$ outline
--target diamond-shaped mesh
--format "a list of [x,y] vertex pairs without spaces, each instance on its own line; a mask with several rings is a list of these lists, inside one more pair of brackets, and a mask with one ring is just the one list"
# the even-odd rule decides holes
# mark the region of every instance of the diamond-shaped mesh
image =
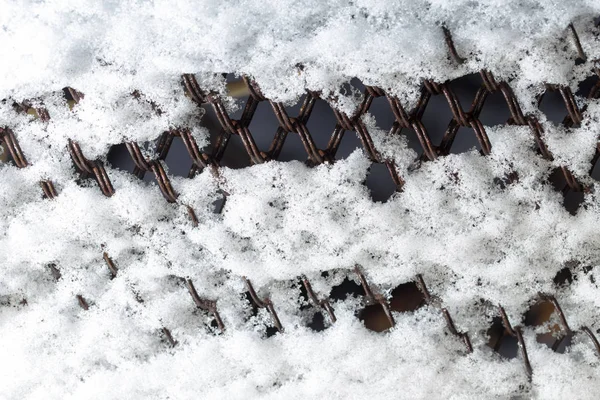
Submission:
[[[201,88],[193,74],[182,74],[184,93],[201,107],[211,106],[219,122],[210,147],[200,149],[189,129],[174,129],[161,134],[155,146],[155,156],[148,159],[137,142],[124,143],[132,162],[132,173],[140,179],[152,175],[167,202],[178,203],[178,194],[171,184],[166,164],[170,150],[179,139],[185,147],[190,163],[189,178],[206,168],[218,177],[228,151],[235,151],[234,140],[241,141],[248,166],[279,159],[287,141],[299,139],[305,154],[304,161],[310,166],[335,162],[341,145],[351,135],[355,135],[369,159],[386,170],[396,190],[402,191],[404,182],[393,161],[381,156],[362,117],[369,112],[374,101],[387,103],[387,111],[377,110],[379,120],[386,118],[392,123],[388,135],[408,135],[411,142],[419,144],[419,162],[425,163],[445,156],[456,150],[458,135],[469,135],[483,157],[493,152],[494,143],[490,141],[482,120],[487,104],[491,108],[506,107],[508,118],[504,124],[527,126],[535,139],[537,152],[545,159],[552,160],[553,156],[545,143],[542,125],[534,115],[525,114],[509,83],[497,80],[490,71],[481,70],[479,86],[473,89],[471,104],[465,104],[455,87],[461,81],[447,82],[424,81],[417,104],[411,109],[406,109],[398,98],[379,87],[363,86],[361,103],[351,115],[337,109],[334,98],[322,98],[320,93],[308,91],[292,114],[289,106],[266,98],[251,77],[242,77],[248,97],[238,118],[233,118],[220,95]],[[413,309],[424,303],[436,306],[442,303],[428,289],[423,277],[418,274],[413,282],[398,288],[389,299],[370,284],[360,268],[356,267],[353,272],[360,282],[360,287],[351,288],[351,280],[332,291],[358,291],[364,297],[366,306],[360,315],[373,330],[381,331],[395,325],[392,312]],[[575,96],[568,86],[547,85],[546,90],[538,99],[539,108],[567,127],[577,128],[585,118],[585,107],[579,107]],[[518,347],[527,375],[531,376],[533,368],[529,361],[520,326],[513,326],[500,305],[497,316],[490,329],[490,345],[494,350],[509,354],[506,344],[513,343],[513,350]],[[69,141],[68,150],[82,179],[93,178],[105,196],[112,196],[115,191],[103,161],[86,159],[77,141]],[[578,332],[571,330],[557,299],[552,295],[538,294],[540,310],[558,316],[557,335],[548,340],[554,350],[564,350],[564,342]],[[303,294],[313,306],[320,310],[321,320],[314,324],[322,327],[336,322],[335,311],[328,297],[315,293],[307,277],[300,277]],[[180,284],[186,286],[197,308],[210,314],[217,331],[227,329],[219,315],[216,299],[204,299],[196,290],[191,280],[180,278]],[[310,119],[317,103],[328,106],[336,120],[327,140],[322,137],[315,138]],[[567,198],[574,193],[584,193],[593,189],[578,181],[565,165],[554,174],[555,185]],[[428,105],[441,98],[451,116],[443,132],[430,132],[426,126]],[[276,306],[271,300],[258,295],[250,280],[245,279],[248,298],[256,309],[266,309],[271,317],[273,330],[281,332],[285,329],[277,315]],[[16,167],[26,168],[29,162],[18,144],[18,133],[5,126],[0,129],[0,137]],[[259,106],[270,110],[276,122],[271,133],[262,132],[257,136],[252,124]],[[597,67],[582,86],[580,97],[600,98],[600,71]],[[457,329],[447,308],[439,307],[450,333],[462,341],[466,352],[473,350],[468,334]],[[52,117],[42,108],[33,109],[26,101],[15,105],[22,111],[36,114],[40,120],[45,121]],[[59,195],[51,181],[42,181],[40,185],[46,198],[53,198]],[[445,30],[446,40],[451,57],[457,63],[464,62],[455,49],[449,32]],[[72,88],[65,88],[65,101],[76,103],[85,95]],[[118,276],[118,263],[103,253],[111,279]],[[600,344],[590,328],[583,326],[578,331],[588,336],[600,355]],[[580,63],[588,62],[579,43],[574,28],[570,26],[574,36]],[[161,334],[170,345],[175,346],[178,342],[164,326]],[[505,177],[499,184],[507,185],[520,178],[514,172]],[[86,311],[89,306],[85,295],[77,295],[77,303]],[[48,267],[55,280],[60,278],[60,269],[54,264]],[[597,149],[589,169],[591,175],[600,156]],[[193,209],[187,206],[190,219],[197,225],[198,221]],[[406,302],[414,302],[414,308],[405,308]],[[565,113],[557,118],[557,109],[562,109]],[[398,300],[406,293],[410,293],[403,302]],[[237,152],[232,159],[240,160]],[[565,204],[575,210],[577,206]]]

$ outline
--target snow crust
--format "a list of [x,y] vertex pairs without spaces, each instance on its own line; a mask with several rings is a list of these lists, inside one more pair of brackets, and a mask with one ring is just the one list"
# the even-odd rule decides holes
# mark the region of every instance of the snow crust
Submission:
[[[0,126],[13,130],[30,165],[22,170],[8,163],[0,164],[0,338],[0,391],[7,398],[307,398],[401,397],[406,398],[595,398],[599,388],[599,359],[589,338],[579,333],[566,353],[560,354],[535,341],[540,328],[524,327],[524,335],[534,373],[529,383],[520,358],[506,359],[489,349],[487,330],[501,303],[515,326],[523,322],[523,315],[541,292],[556,294],[573,330],[588,326],[594,333],[600,328],[598,287],[600,200],[592,190],[574,216],[562,207],[563,198],[548,181],[555,167],[566,166],[584,183],[594,186],[588,174],[599,132],[600,101],[576,98],[587,107],[580,128],[565,128],[548,121],[536,106],[535,95],[543,92],[543,83],[568,85],[576,93],[577,83],[590,74],[590,64],[575,65],[577,53],[567,24],[573,22],[589,60],[600,57],[598,33],[591,20],[600,13],[598,1],[426,1],[359,2],[225,1],[183,2],[93,1],[0,2],[0,110]],[[189,127],[201,147],[209,142],[202,111],[182,94],[181,73],[194,72],[201,87],[225,94],[221,71],[251,75],[268,98],[292,103],[307,89],[338,95],[337,106],[351,115],[357,99],[339,88],[353,77],[397,94],[406,105],[414,102],[423,78],[440,82],[486,68],[500,80],[509,80],[524,110],[539,117],[553,162],[536,155],[534,139],[528,127],[508,126],[485,127],[494,149],[486,158],[474,150],[418,164],[404,136],[390,137],[370,114],[363,118],[380,153],[396,162],[405,188],[385,203],[373,203],[364,184],[371,163],[360,149],[344,160],[311,168],[300,162],[273,162],[237,170],[223,168],[218,178],[207,170],[192,179],[170,177],[180,200],[167,204],[155,184],[145,184],[127,172],[107,167],[116,194],[105,198],[92,181],[80,184],[66,147],[69,138],[77,141],[88,159],[104,159],[111,146],[126,141],[149,142],[171,127]],[[362,305],[360,297],[332,301],[338,321],[320,333],[306,327],[316,309],[300,297],[299,276],[306,275],[321,298],[344,280],[358,263],[373,286],[384,295],[422,273],[429,289],[450,312],[459,330],[469,332],[475,352],[465,355],[464,344],[451,334],[436,304],[394,315],[397,326],[384,335],[366,330],[354,314]],[[265,325],[272,325],[266,310],[252,316],[242,276],[273,301],[286,332],[265,339]],[[210,326],[211,317],[197,309],[177,277],[190,278],[203,298],[215,299],[227,329],[222,335]],[[48,123],[15,111],[11,102],[28,100],[49,110]],[[458,65],[448,56],[441,24],[448,28],[465,63]],[[71,111],[60,90],[67,86],[79,89],[86,97]],[[52,179],[59,194],[54,200],[41,199],[39,180]],[[558,289],[552,279],[570,264],[575,282]],[[120,270],[112,281],[101,254],[108,252]],[[213,204],[223,190],[229,193],[223,212],[215,215]],[[178,343],[172,350],[161,338],[161,329],[167,326]],[[194,209],[200,224],[195,228],[188,219],[186,205]],[[89,311],[79,308],[75,295],[82,295],[90,304]],[[63,276],[55,282],[47,265],[55,264]],[[514,183],[497,183],[514,172],[519,177]]]

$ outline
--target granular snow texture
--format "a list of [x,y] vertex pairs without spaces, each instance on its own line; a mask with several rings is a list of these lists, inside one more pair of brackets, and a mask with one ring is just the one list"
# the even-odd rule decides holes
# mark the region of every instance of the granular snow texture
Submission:
[[[589,173],[600,133],[600,100],[575,96],[584,118],[576,127],[552,123],[537,107],[537,97],[549,83],[576,91],[600,60],[600,31],[593,21],[600,13],[597,0],[565,1],[286,1],[62,1],[0,1],[0,129],[13,132],[29,164],[23,169],[11,162],[0,163],[0,399],[209,398],[556,398],[595,399],[600,390],[600,355],[586,329],[600,337],[600,236],[600,201]],[[298,161],[272,161],[242,169],[219,168],[218,174],[208,168],[190,179],[168,175],[179,199],[168,204],[155,183],[144,181],[106,162],[110,147],[126,142],[153,142],[166,130],[188,128],[200,148],[211,144],[203,109],[184,95],[180,75],[193,72],[200,86],[222,96],[230,112],[241,106],[227,94],[223,72],[251,76],[267,98],[293,105],[306,90],[317,91],[336,108],[352,116],[361,99],[356,90],[341,90],[353,77],[398,97],[407,110],[414,108],[424,79],[441,82],[489,69],[499,81],[509,81],[524,113],[537,117],[552,160],[538,154],[530,127],[507,124],[484,128],[494,148],[484,157],[475,149],[422,163],[404,135],[389,135],[371,113],[361,117],[382,157],[392,160],[405,185],[385,203],[373,201],[365,184],[373,161],[360,149],[344,159],[314,166]],[[364,295],[332,296],[346,278],[358,284],[357,265],[376,294],[389,299],[394,289],[421,276],[433,298],[414,311],[392,311],[395,326],[383,333],[367,330],[356,314],[365,307]],[[556,297],[574,335],[562,353],[536,340],[562,324],[556,311],[547,324],[524,326],[526,312],[540,297],[539,292]],[[490,347],[490,328],[499,317],[500,303],[515,328],[519,324],[533,373],[528,377],[522,354],[509,358]],[[67,150],[70,139],[78,143],[87,160],[103,160],[115,193],[105,197],[92,179],[81,179]],[[565,210],[563,196],[549,180],[553,170],[565,166],[587,190],[576,213]],[[324,312],[324,331],[309,328],[318,309],[303,291],[299,277],[308,279],[319,299],[331,297],[336,323]],[[246,277],[262,299],[270,299],[284,329],[272,335],[273,317],[266,308],[255,309],[246,295]],[[189,278],[202,299],[214,300],[225,330],[221,332],[212,311],[197,308],[184,285]],[[450,56],[442,27],[447,28],[464,62],[459,64]],[[25,102],[51,116],[47,119],[18,111],[13,104]],[[76,88],[86,96],[70,108],[61,89]],[[54,199],[42,198],[39,181],[52,180],[58,194]],[[448,325],[442,310],[451,314],[458,333],[467,332],[473,352]],[[570,285],[556,285],[555,276],[570,267]],[[587,62],[580,62],[570,25],[577,33]],[[222,212],[213,212],[224,192],[227,198]],[[115,272],[107,268],[104,253],[114,261]],[[190,222],[188,207],[194,210],[198,224]],[[156,157],[151,147],[142,149],[149,158]]]

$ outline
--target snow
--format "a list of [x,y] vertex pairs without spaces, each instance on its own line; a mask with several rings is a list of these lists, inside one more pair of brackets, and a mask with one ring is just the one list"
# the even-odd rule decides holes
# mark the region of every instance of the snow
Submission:
[[[488,68],[502,78],[521,76],[528,85],[544,82],[560,84],[568,81],[576,51],[567,31],[568,24],[574,22],[590,60],[599,55],[592,41],[588,20],[597,14],[598,6],[595,0],[581,0],[568,2],[528,0],[505,4],[494,1],[401,1],[391,4],[386,1],[313,1],[301,3],[290,1],[207,1],[199,5],[184,1],[156,1],[149,3],[137,1],[110,2],[89,0],[82,4],[76,1],[2,2],[0,53],[4,55],[1,70],[0,97],[12,96],[27,98],[40,95],[40,87],[49,92],[69,85],[89,94],[106,91],[121,95],[136,89],[158,101],[170,91],[182,72],[235,72],[249,74],[257,80],[269,98],[292,101],[306,89],[335,91],[340,84],[356,77],[368,83],[390,89],[404,96],[415,93],[421,78],[442,79]],[[458,68],[448,58],[441,27],[442,22],[452,32],[458,51],[469,60]]]
[[[30,165],[20,169],[9,163],[0,164],[0,248],[2,252],[0,287],[0,387],[5,398],[307,398],[403,397],[407,398],[556,397],[593,398],[598,389],[598,354],[581,327],[600,330],[598,291],[600,202],[588,170],[598,141],[599,100],[576,98],[584,112],[580,126],[566,128],[551,121],[538,110],[536,97],[547,83],[569,86],[575,94],[578,83],[591,74],[590,63],[574,66],[577,53],[568,25],[573,23],[589,61],[599,58],[598,31],[591,21],[600,11],[597,1],[449,1],[387,2],[359,1],[163,2],[48,1],[15,3],[0,0],[0,100],[0,126],[12,129]],[[338,97],[330,102],[351,116],[360,101],[355,90],[341,89],[352,77],[396,95],[409,110],[424,78],[441,82],[485,69],[509,81],[524,111],[536,116],[544,128],[543,138],[554,158],[549,161],[536,154],[534,138],[528,126],[485,127],[493,148],[486,158],[474,150],[419,163],[405,136],[389,136],[370,113],[361,117],[382,157],[394,161],[405,185],[385,203],[372,201],[365,183],[372,161],[359,149],[343,160],[311,167],[299,162],[270,162],[242,169],[221,168],[218,176],[207,169],[192,179],[170,176],[179,201],[167,204],[157,187],[107,164],[115,195],[105,198],[92,179],[79,180],[66,147],[69,139],[78,141],[86,158],[104,160],[111,146],[128,141],[149,142],[173,127],[189,128],[201,148],[210,143],[202,110],[183,94],[181,73],[195,73],[201,87],[227,96],[222,72],[251,75],[268,98],[292,104],[307,89]],[[354,267],[360,267],[374,291],[389,297],[393,289],[421,274],[435,300],[412,312],[392,311],[396,326],[383,334],[367,330],[355,315],[364,305],[361,296],[330,300],[338,321],[319,333],[307,327],[317,308],[302,297],[298,277],[307,276],[319,298],[324,298],[347,277],[358,282]],[[524,324],[523,316],[540,293],[554,293],[576,335],[566,353],[556,353],[534,338],[547,327],[522,327],[534,375],[528,380],[521,356],[507,359],[490,349],[488,331],[501,303],[514,326]],[[574,216],[563,207],[563,197],[548,180],[553,169],[565,166],[590,189]],[[270,298],[285,330],[267,338],[265,326],[274,325],[267,309],[253,314],[243,277],[249,278],[261,299]],[[211,323],[211,314],[196,307],[180,278],[191,279],[202,299],[214,300],[226,328],[222,334]],[[26,100],[49,111],[48,122],[14,110],[12,103]],[[468,332],[474,351],[468,355],[464,345],[448,328],[439,307],[448,309],[459,332]],[[465,63],[458,64],[449,57],[441,25],[448,28]],[[86,96],[71,110],[61,93],[64,86],[78,89]],[[575,281],[559,288],[552,279],[569,264]],[[59,196],[42,200],[39,181],[54,181]],[[114,260],[119,272],[113,279],[103,259],[104,251]],[[228,193],[223,212],[214,214],[214,202]],[[177,344],[171,349],[163,329],[168,328]],[[198,227],[189,220],[187,206],[195,211]],[[62,277],[55,279],[48,264],[55,265]],[[225,105],[233,111],[236,100],[225,97]],[[77,295],[88,303],[88,311],[78,305]],[[498,183],[511,174],[519,179]]]

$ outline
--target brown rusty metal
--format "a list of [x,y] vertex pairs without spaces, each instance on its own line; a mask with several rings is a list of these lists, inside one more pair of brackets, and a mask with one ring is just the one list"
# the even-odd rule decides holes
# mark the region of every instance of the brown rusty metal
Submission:
[[[196,142],[189,129],[183,129],[175,132],[181,137],[194,165],[200,170],[210,166],[216,167],[215,163],[208,155],[201,153],[201,152]],[[165,156],[163,159],[167,157]]]
[[274,326],[279,332],[283,332],[284,329],[275,310],[274,306],[272,302],[269,298],[260,299],[257,294],[249,279],[242,277],[245,283],[249,294],[251,299],[255,306],[259,308],[263,308],[267,310],[271,316]]
[[[543,130],[535,116],[525,116],[514,93],[507,82],[498,82],[490,71],[483,69],[480,73],[483,82],[469,110],[465,111],[449,84],[425,81],[421,97],[414,110],[407,112],[396,97],[386,94],[382,88],[367,86],[363,100],[352,118],[332,106],[332,110],[338,122],[326,149],[317,149],[306,124],[319,94],[307,92],[299,115],[295,118],[288,115],[283,104],[271,101],[265,98],[257,84],[248,77],[243,77],[250,95],[239,120],[231,118],[218,94],[213,92],[206,94],[199,86],[193,75],[187,74],[182,77],[186,91],[199,104],[206,102],[212,104],[223,131],[217,138],[213,155],[203,154],[184,131],[178,135],[183,138],[193,163],[191,175],[210,164],[217,167],[228,144],[230,135],[239,135],[253,164],[277,158],[289,133],[299,134],[310,161],[314,164],[332,160],[346,131],[355,131],[360,139],[367,154],[373,161],[385,163],[398,189],[402,189],[403,180],[390,160],[381,160],[368,131],[361,118],[368,111],[374,97],[386,96],[396,120],[390,134],[397,134],[405,127],[416,133],[423,150],[424,158],[434,160],[440,155],[449,154],[459,127],[464,126],[472,129],[479,143],[483,155],[490,154],[492,145],[479,118],[489,93],[501,91],[512,116],[507,123],[529,126],[543,156],[551,161],[552,157],[543,140]],[[439,146],[433,144],[421,119],[431,95],[444,95],[453,117]],[[248,127],[258,103],[268,100],[279,123],[270,148],[264,152],[259,150]],[[567,118],[574,123],[581,122],[582,112],[578,107],[570,90],[565,87],[558,87],[568,112]],[[174,201],[176,194],[170,190],[168,179],[159,169],[158,184],[168,201]],[[581,186],[566,167],[561,167],[568,186],[571,190],[581,191]],[[130,150],[137,168],[143,171],[148,170],[148,165],[139,152]]]
[[217,325],[221,332],[225,331],[225,327],[216,306],[216,301],[206,300],[200,297],[195,288],[191,279],[186,279],[186,286],[197,308],[201,309],[210,313],[211,313]]
[[593,343],[597,353],[598,353],[598,356],[600,356],[600,343],[599,341],[589,327],[585,326],[584,326],[580,329],[587,334]]
[[579,57],[583,62],[587,61],[587,57],[583,49],[578,35],[574,27],[573,23],[571,23],[570,25],[569,23],[569,28],[572,34],[575,46],[576,46],[577,52]]
[[527,352],[520,325],[513,328],[503,307],[500,305],[498,306],[503,325],[507,333],[517,339],[518,344],[521,354],[526,372],[529,379],[531,379],[533,372]]
[[196,80],[195,76],[192,74],[183,74],[182,78],[184,86],[186,90],[186,93],[190,96],[192,100],[199,104],[206,103],[206,96],[202,91]]
[[24,155],[14,134],[11,129],[5,128],[0,128],[0,138],[5,144],[15,164],[19,168],[24,168],[28,166],[28,163]]
[[[398,189],[402,189],[403,180],[394,167],[392,160],[381,160],[368,131],[360,118],[369,111],[373,98],[381,96],[387,97],[397,122],[390,134],[398,134],[404,127],[415,131],[422,147],[425,159],[434,160],[440,155],[448,155],[460,126],[472,128],[480,146],[483,155],[490,154],[492,145],[481,122],[478,118],[488,94],[498,91],[502,93],[511,114],[509,123],[529,126],[544,157],[548,159],[552,157],[542,139],[542,128],[535,117],[524,115],[516,97],[507,82],[497,82],[490,70],[481,70],[480,74],[483,82],[469,111],[465,111],[448,83],[424,81],[423,94],[414,110],[407,112],[396,98],[386,93],[383,89],[371,86],[366,86],[362,103],[351,117],[336,109],[332,103],[332,110],[338,122],[327,149],[318,149],[306,125],[319,94],[308,91],[301,110],[296,118],[288,116],[283,104],[271,101],[263,95],[257,83],[245,75],[240,82],[246,85],[249,96],[239,120],[233,120],[229,115],[219,94],[203,90],[193,74],[182,74],[182,81],[186,94],[198,104],[211,103],[224,132],[219,136],[212,155],[201,152],[188,130],[175,130],[167,135],[164,147],[159,142],[160,154],[157,160],[145,160],[139,149],[128,144],[128,148],[136,166],[135,174],[141,177],[144,172],[151,171],[155,174],[159,187],[167,201],[175,203],[177,196],[160,161],[165,159],[173,136],[178,136],[182,138],[193,163],[190,176],[209,165],[216,168],[227,146],[229,135],[239,135],[253,164],[277,158],[288,134],[293,133],[299,135],[312,164],[332,161],[345,131],[355,131],[372,161],[385,163]],[[453,116],[441,143],[437,146],[433,144],[421,120],[430,95],[444,95]],[[269,101],[279,124],[270,148],[264,152],[259,150],[248,127],[254,115],[258,102]],[[70,141],[69,148],[78,169],[95,177],[105,195],[110,196],[114,191],[104,168],[100,163],[87,160],[75,142]],[[559,90],[568,112],[565,124],[579,124],[582,119],[582,114],[569,88],[549,86],[549,90]],[[450,31],[442,24],[442,29],[451,58],[460,63],[465,60],[457,53]],[[25,165],[26,161],[9,133],[5,133],[5,140],[17,163]],[[582,187],[566,167],[561,167],[570,190],[581,191]],[[72,88],[64,88],[67,99],[76,103],[83,99],[83,94]],[[580,58],[585,59],[577,33],[572,24],[568,27],[573,37]],[[37,109],[38,116],[45,115],[42,109]],[[45,188],[46,197],[51,197],[51,192]],[[593,89],[589,95],[593,97]],[[5,129],[0,132],[10,132]]]
[[95,161],[89,160],[84,156],[78,143],[70,139],[68,140],[68,149],[74,163],[79,170],[86,175],[90,175],[94,176],[103,194],[108,197],[112,196],[114,193],[114,189],[104,167],[100,161]]
[[160,329],[161,330],[165,337],[167,341],[170,345],[171,347],[175,347],[177,344],[178,343],[173,337],[170,330],[164,327]]
[[40,186],[41,186],[45,196],[49,199],[53,199],[54,198],[58,195],[55,188],[53,183],[51,181],[47,180],[46,181],[42,181],[40,182]]
[[589,327],[585,326],[580,327],[578,330],[572,330],[567,321],[567,318],[555,296],[543,293],[539,293],[539,298],[546,301],[550,302],[554,308],[554,311],[558,317],[560,323],[561,335],[556,340],[552,346],[552,350],[556,351],[563,340],[570,336],[583,332],[590,338],[598,355],[600,356],[600,343]]
[[445,26],[442,26],[442,28],[446,43],[449,51],[452,58],[457,64],[461,64],[464,63],[465,59],[459,56],[454,44],[451,33]]
[[60,271],[54,263],[52,263],[48,265],[48,269],[49,268],[52,275],[56,282],[60,280],[62,276]]
[[[450,332],[461,340],[464,344],[466,348],[468,353],[472,353],[473,349],[471,341],[468,333],[458,331],[452,318],[449,312],[446,307],[441,307],[441,311],[443,316],[446,321],[447,326]],[[429,291],[421,274],[416,275],[416,282],[417,286],[423,295],[424,299],[427,304],[433,304],[437,303],[432,296]]]
[[[0,128],[0,144],[3,143],[10,154],[13,161],[18,168],[26,168],[29,164],[12,130],[8,128]],[[54,198],[57,194],[53,184],[50,180],[42,180],[40,184],[46,198]],[[40,112],[40,115],[44,115],[45,119],[49,118],[47,112]]]
[[[69,139],[67,148],[75,165],[80,172],[86,176],[92,175],[96,180],[103,194],[108,197],[112,196],[114,193],[114,189],[107,173],[101,161],[95,160],[90,160],[85,157],[78,143],[70,139]],[[83,94],[72,88],[68,87],[63,89],[64,94],[68,100],[73,101],[75,105],[83,98]],[[47,120],[51,117],[47,114],[46,110],[38,109],[38,115],[46,115],[45,120]]]
[[86,311],[89,309],[89,305],[86,299],[81,295],[76,295],[76,299],[78,300],[78,303],[81,308]]
[[103,254],[103,258],[111,274],[111,279],[113,279],[117,276],[118,270],[118,269],[113,261],[105,251]]
[[198,226],[198,219],[195,212],[192,207],[188,206],[186,206],[187,211],[191,221],[192,221],[193,226],[196,227]]
[[[62,275],[56,264],[52,263],[47,265],[49,266],[48,267],[52,276],[57,283],[62,277]],[[87,301],[83,296],[78,294],[75,297],[80,307],[81,308],[86,311],[89,309],[89,305]]]
[[126,146],[137,169],[142,172],[152,171],[155,177],[158,185],[163,195],[168,202],[173,203],[177,201],[178,194],[175,192],[167,175],[160,159],[156,160],[148,160],[144,157],[138,144],[134,142],[127,142]]
[[[479,117],[491,93],[500,93],[511,115],[506,124],[528,126],[543,159],[554,160],[544,140],[543,128],[535,114],[525,114],[508,81],[498,81],[490,70],[480,70],[481,83],[469,108],[463,108],[451,82],[424,80],[418,100],[412,109],[402,103],[396,95],[376,86],[366,86],[360,103],[354,112],[346,113],[337,108],[335,95],[307,91],[298,114],[290,116],[285,105],[265,97],[258,83],[246,75],[236,85],[241,93],[248,96],[239,119],[232,118],[221,94],[201,88],[194,74],[182,74],[183,92],[199,106],[210,105],[216,114],[221,130],[214,140],[212,151],[207,152],[199,147],[189,128],[175,127],[166,132],[157,132],[158,139],[154,156],[147,159],[136,142],[125,143],[135,166],[133,173],[141,179],[146,172],[152,172],[163,195],[168,203],[176,203],[178,198],[165,167],[167,155],[175,138],[181,138],[191,159],[190,177],[206,168],[210,169],[220,182],[221,161],[233,134],[239,136],[251,163],[256,164],[278,159],[288,135],[298,135],[304,147],[309,165],[335,162],[335,155],[346,132],[357,135],[366,154],[372,161],[386,166],[398,190],[402,190],[403,180],[393,160],[383,158],[376,147],[363,118],[369,111],[376,97],[385,97],[395,120],[389,135],[399,135],[406,131],[414,132],[422,148],[421,161],[433,161],[450,153],[460,127],[471,129],[477,140],[483,156],[490,155],[494,148]],[[67,147],[74,164],[84,178],[93,177],[104,195],[111,196],[115,191],[102,161],[87,159],[77,141],[69,140]],[[316,101],[327,101],[337,121],[326,148],[319,148],[307,126]],[[452,115],[441,141],[435,144],[423,121],[425,111],[432,96],[443,96]],[[268,102],[278,122],[269,149],[260,149],[250,129],[250,125],[261,102]],[[559,91],[567,113],[562,124],[575,130],[585,119],[585,106],[578,106],[577,98],[567,86],[547,85],[545,89]],[[415,280],[427,304],[440,309],[450,333],[461,340],[469,353],[474,351],[468,333],[459,331],[448,309],[440,306],[441,301],[430,294],[421,274]],[[585,326],[572,330],[561,307],[554,296],[540,293],[540,297],[552,303],[560,321],[561,335],[553,347],[557,347],[567,335],[584,333],[589,337],[600,357],[600,343],[591,329]],[[391,327],[395,324],[388,300],[374,289],[357,265],[354,270],[360,280],[366,304],[380,304]],[[0,139],[17,167],[24,168],[29,164],[11,127],[0,127]],[[520,326],[512,326],[504,309],[498,305],[500,317],[506,333],[516,338],[528,378],[533,374]],[[268,310],[276,330],[283,332],[283,327],[271,299],[259,297],[249,279],[244,278],[252,302],[256,307]],[[225,328],[214,301],[204,299],[199,296],[191,280],[186,279],[186,286],[197,308],[210,312],[221,332]],[[336,320],[334,310],[327,296],[317,296],[307,278],[301,277],[309,302],[324,311],[333,324]],[[442,31],[450,58],[457,64],[465,63],[457,50],[450,31],[442,24]],[[33,112],[41,122],[49,121],[50,115],[43,107],[33,109],[27,101],[15,104],[21,112]],[[566,183],[566,190],[580,191],[585,189],[565,165],[561,169]],[[585,62],[587,58],[573,24],[568,25],[579,59]],[[67,86],[63,91],[70,106],[79,103],[85,95]],[[56,188],[50,180],[43,180],[40,184],[45,195],[49,200],[57,196]],[[105,252],[103,256],[112,278],[117,278],[118,268]],[[178,343],[165,326],[159,330],[171,347]],[[597,82],[586,96],[590,99],[600,97],[600,82]],[[194,227],[199,224],[195,210],[184,204]],[[61,280],[61,273],[54,263],[47,266],[55,280]],[[86,311],[89,307],[88,301],[81,295],[76,295],[79,306]],[[600,147],[597,147],[590,171],[600,158]],[[152,100],[143,98],[159,113]],[[137,90],[132,95],[137,98],[143,97]],[[600,76],[598,68],[594,72]],[[143,301],[137,294],[138,301]]]
[[327,298],[319,300],[312,287],[307,277],[303,276],[301,279],[304,287],[310,300],[314,305],[319,307],[325,311],[326,311],[328,315],[331,322],[334,323],[337,321],[333,308]]
[[572,334],[572,331],[567,322],[565,315],[562,310],[562,309],[558,303],[557,299],[552,295],[541,293],[538,296],[542,299],[548,301],[553,305],[561,323],[561,326],[565,334]]
[[395,321],[391,312],[388,300],[382,295],[374,292],[361,271],[359,266],[355,266],[354,270],[360,281],[362,286],[365,293],[365,298],[368,305],[377,303],[381,306],[388,321],[391,327],[395,327]]
[[[26,168],[29,164],[12,130],[0,128],[0,143],[4,143],[13,161],[18,168]],[[57,196],[57,193],[53,183],[49,180],[41,180],[40,185],[45,197],[51,199]],[[40,114],[48,117],[47,112]]]

